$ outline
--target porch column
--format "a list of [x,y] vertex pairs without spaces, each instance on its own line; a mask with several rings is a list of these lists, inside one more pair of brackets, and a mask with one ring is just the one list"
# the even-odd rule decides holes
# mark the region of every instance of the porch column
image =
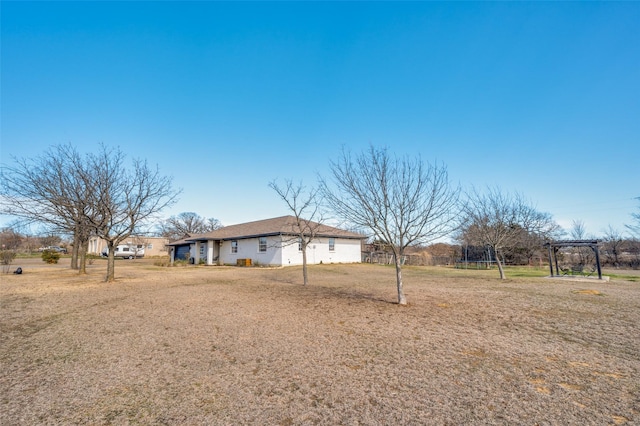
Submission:
[[199,264],[200,256],[200,241],[196,241],[194,247],[194,252],[191,257],[193,257],[195,266],[196,265]]
[[214,251],[214,241],[212,240],[208,240],[207,243],[207,259],[206,264],[209,265],[213,265]]

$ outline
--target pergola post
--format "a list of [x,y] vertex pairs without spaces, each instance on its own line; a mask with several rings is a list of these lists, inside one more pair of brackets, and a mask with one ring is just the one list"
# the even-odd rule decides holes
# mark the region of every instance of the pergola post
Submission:
[[[544,245],[548,245],[551,276],[554,276],[553,269],[553,263],[555,263],[556,272],[556,276],[560,276],[560,272],[558,264],[557,253],[560,247],[589,247],[593,250],[595,254],[596,266],[598,274],[598,279],[602,281],[602,275],[599,252],[598,248],[599,244],[599,240],[564,240],[560,241],[549,242]],[[553,257],[551,251],[553,248]]]
[[602,279],[601,265],[600,264],[599,251],[597,248],[597,246],[591,248],[595,251],[595,253],[597,270],[599,279]]

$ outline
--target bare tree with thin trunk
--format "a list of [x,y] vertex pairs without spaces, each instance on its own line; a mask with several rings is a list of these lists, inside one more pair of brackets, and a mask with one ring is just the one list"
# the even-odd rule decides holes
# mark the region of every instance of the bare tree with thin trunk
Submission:
[[295,238],[284,239],[283,244],[287,245],[298,244],[302,253],[303,261],[303,285],[308,286],[307,249],[312,242],[317,239],[319,233],[323,227],[324,219],[320,208],[319,191],[313,188],[308,190],[303,186],[302,182],[296,185],[290,180],[285,180],[284,186],[279,186],[276,180],[269,182],[269,187],[274,190],[277,194],[286,204],[295,220],[292,226],[291,233]]
[[[572,225],[569,231],[569,233],[572,239],[576,240],[595,239],[595,237],[588,235],[584,221],[578,219],[572,221]],[[578,261],[580,265],[585,265],[594,262],[594,255],[592,249],[588,247],[576,247],[572,249],[572,253],[578,255]]]
[[90,212],[86,217],[93,234],[105,240],[108,252],[106,282],[115,281],[115,248],[123,241],[131,236],[147,221],[162,210],[175,202],[179,192],[172,189],[171,178],[161,175],[158,169],[149,167],[145,161],[133,160],[131,166],[125,165],[125,155],[118,149],[111,149],[101,146],[100,153],[88,156],[86,186],[92,190],[89,199]]
[[578,219],[572,221],[572,225],[569,231],[572,240],[583,240],[587,238],[587,234],[585,225],[583,220]]
[[129,239],[130,242],[129,247],[133,254],[133,260],[135,261],[139,256],[144,255],[144,253],[149,241],[144,235],[136,234],[132,234]]
[[[636,239],[640,239],[640,209],[639,207],[638,212],[631,213],[631,215],[635,223],[625,225],[626,228],[631,232],[632,236],[636,238]],[[637,200],[640,201],[640,197],[636,197]]]
[[605,254],[609,263],[616,267],[616,268],[620,266],[620,256],[622,251],[624,247],[627,242],[620,232],[616,229],[609,225],[606,231],[605,230],[603,241]]
[[388,244],[393,254],[396,272],[396,280],[398,303],[402,305],[407,303],[403,288],[402,267],[405,251],[409,245],[425,244],[447,235],[457,227],[458,210],[457,206],[459,190],[450,184],[447,169],[442,165],[425,164],[419,157],[406,157],[400,158],[390,155],[387,149],[377,149],[372,146],[367,150],[354,158],[345,149],[337,160],[330,163],[332,182],[321,180],[321,190],[328,206],[340,217],[359,229],[370,230],[376,240],[381,240]]
[[[629,248],[635,255],[635,259],[630,262],[634,268],[638,268],[640,265],[640,207],[637,212],[631,213],[632,219],[633,217],[635,223],[629,224],[624,225],[629,231],[631,235],[631,239],[629,243]],[[640,201],[640,197],[636,197],[637,200]]]
[[517,193],[513,194],[506,193],[495,187],[488,187],[485,193],[481,193],[474,189],[466,194],[466,198],[463,204],[464,221],[468,237],[473,243],[488,246],[494,254],[499,271],[501,279],[506,279],[502,257],[502,250],[506,247],[517,245],[518,241],[522,234],[523,230],[527,233],[545,238],[559,229],[549,214],[538,211],[525,200],[523,196]]

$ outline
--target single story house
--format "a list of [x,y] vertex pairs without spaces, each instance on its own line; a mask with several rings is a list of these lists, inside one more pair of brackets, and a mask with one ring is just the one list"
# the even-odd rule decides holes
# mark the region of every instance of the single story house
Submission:
[[[298,240],[296,220],[294,216],[283,216],[275,218],[228,226],[207,233],[194,235],[168,244],[172,263],[176,260],[188,260],[193,263],[202,263],[208,265],[236,265],[239,261],[259,265],[280,266],[301,265],[303,261],[301,245]],[[313,222],[309,222],[317,237],[307,246],[307,264],[332,263],[361,263],[362,242],[366,237],[360,234]]]
[[[168,249],[167,245],[169,241],[166,237],[131,236],[119,244],[123,245],[127,245],[141,249],[144,253],[145,257],[162,256],[166,256],[168,253]],[[89,242],[88,251],[89,254],[100,255],[107,247],[106,241],[101,238],[95,236],[90,238]]]

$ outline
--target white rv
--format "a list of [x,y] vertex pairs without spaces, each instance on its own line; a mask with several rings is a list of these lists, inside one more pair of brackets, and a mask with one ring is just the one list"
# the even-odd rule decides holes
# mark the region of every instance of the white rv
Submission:
[[[120,257],[128,259],[140,258],[144,257],[145,250],[143,244],[121,244],[116,247],[114,255],[116,257]],[[108,248],[105,247],[101,254],[104,258],[108,256]]]

